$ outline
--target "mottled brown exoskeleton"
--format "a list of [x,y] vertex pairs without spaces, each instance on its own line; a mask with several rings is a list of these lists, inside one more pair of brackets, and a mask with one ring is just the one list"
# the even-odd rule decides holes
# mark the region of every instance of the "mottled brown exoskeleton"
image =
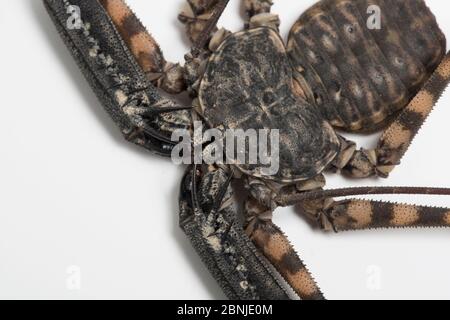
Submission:
[[[234,33],[216,27],[228,0],[188,0],[188,9],[179,15],[193,44],[184,65],[167,62],[156,42],[122,0],[44,0],[45,4],[68,47],[103,104],[128,140],[162,155],[170,156],[176,142],[171,140],[172,133],[179,129],[192,130],[192,119],[201,119],[209,128],[228,129],[280,129],[280,170],[274,175],[264,174],[263,165],[236,164],[196,165],[189,168],[182,182],[180,201],[180,225],[225,293],[232,299],[285,299],[290,297],[277,275],[282,276],[301,299],[322,299],[323,295],[286,237],[272,221],[272,213],[277,207],[297,204],[324,229],[337,231],[374,228],[450,226],[450,210],[359,200],[336,201],[332,198],[364,194],[396,194],[400,193],[449,194],[449,189],[423,188],[359,188],[325,191],[324,172],[342,173],[353,178],[386,177],[396,167],[450,80],[450,56],[446,54],[446,39],[423,0],[322,0],[305,12],[293,26],[287,43],[283,42],[278,31],[280,20],[271,12],[272,0],[243,0],[247,16],[244,30]],[[365,133],[383,131],[375,150],[357,149],[354,143],[345,139],[339,132]],[[248,190],[243,211],[245,223],[241,222],[231,182],[239,178]],[[157,88],[173,95],[187,90],[192,98],[192,106],[185,107],[161,95]],[[80,7],[81,23],[78,29],[67,28],[66,20],[72,6]],[[379,13],[379,21],[368,22],[368,12]]]

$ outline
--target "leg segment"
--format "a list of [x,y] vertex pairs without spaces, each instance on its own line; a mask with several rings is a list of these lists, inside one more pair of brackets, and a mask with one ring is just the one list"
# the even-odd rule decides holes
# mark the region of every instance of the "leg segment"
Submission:
[[123,0],[101,0],[100,2],[107,12],[116,27],[122,38],[150,81],[165,91],[172,94],[178,94],[185,90],[185,85],[183,75],[183,68],[178,64],[171,63],[166,61],[158,44],[152,36],[146,29],[128,6]]
[[[172,133],[178,129],[191,130],[191,119],[190,112],[172,100],[162,97],[146,76],[131,53],[126,47],[124,40],[119,34],[108,13],[98,1],[70,0],[72,1],[45,0],[44,3],[60,34],[84,75],[105,109],[120,129],[126,139],[134,143],[161,155],[170,156],[173,146],[177,143],[171,141]],[[81,23],[79,29],[73,29],[67,28],[67,13],[70,5],[75,5],[80,8],[81,16]]]
[[181,13],[180,13],[178,17],[180,21],[185,25],[187,35],[192,44],[195,44],[202,32],[205,28],[212,15],[214,8],[217,4],[219,0],[188,0],[189,7]]
[[[188,0],[189,7],[179,15],[179,19],[186,27],[188,37],[194,46],[198,46],[199,42],[207,42],[206,40],[210,39],[218,30],[216,24],[222,13],[228,4],[228,0]],[[203,49],[203,45],[201,45],[196,49]]]
[[304,212],[312,216],[316,219],[321,222],[321,227],[326,230],[344,231],[372,229],[393,228],[445,227],[450,227],[450,209],[418,206],[377,201],[373,201],[352,199],[336,202],[331,199],[326,200],[309,202],[302,204]]
[[182,182],[180,201],[180,226],[190,240],[203,261],[226,294],[231,299],[241,299],[245,300],[256,299],[272,300],[289,299],[288,295],[271,271],[269,265],[245,234],[239,221],[230,184],[230,174],[220,168],[203,166],[195,168],[189,168]]
[[266,26],[271,27],[278,30],[280,24],[280,20],[278,15],[272,14],[270,13],[273,2],[272,0],[243,0],[246,13],[247,19],[245,26],[246,29],[250,28],[254,28],[262,26]]
[[319,175],[314,178],[306,181],[302,181],[291,185],[284,185],[269,181],[264,181],[260,179],[249,177],[246,182],[246,185],[253,198],[266,207],[274,210],[278,207],[291,205],[285,202],[292,200],[293,201],[292,205],[302,202],[295,199],[295,196],[309,191],[319,190],[326,185],[325,177],[323,175]]
[[192,43],[192,51],[185,56],[186,61],[184,75],[189,94],[194,98],[198,96],[198,89],[200,81],[206,67],[206,63],[212,52],[216,50],[226,37],[232,33],[224,29],[217,30],[217,22],[227,5],[229,0],[188,0],[189,7],[179,15],[179,19],[186,27],[188,37]]
[[342,144],[341,153],[336,159],[331,168],[333,170],[340,170],[346,175],[357,178],[363,178],[374,176],[387,177],[393,169],[397,166],[408,149],[419,130],[433,109],[438,100],[446,88],[450,81],[450,53],[448,53],[427,82],[404,110],[400,114],[396,120],[385,130],[375,150],[360,150],[355,152],[356,149],[354,144],[342,138]]
[[247,16],[250,18],[259,14],[270,13],[273,2],[272,0],[242,0],[244,1],[244,5],[246,12]]
[[312,276],[305,266],[284,234],[271,220],[272,211],[262,206],[255,200],[250,198],[246,204],[246,213],[248,217],[248,224],[246,228],[246,232],[255,245],[265,256],[299,296],[302,300],[323,300],[324,297]]

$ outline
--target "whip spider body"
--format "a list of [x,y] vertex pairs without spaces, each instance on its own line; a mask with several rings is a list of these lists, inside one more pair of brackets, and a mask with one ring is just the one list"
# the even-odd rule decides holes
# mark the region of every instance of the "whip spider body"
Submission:
[[[335,201],[333,197],[373,194],[450,194],[448,189],[426,188],[355,188],[325,191],[324,172],[341,173],[353,178],[387,177],[398,164],[450,80],[450,57],[446,52],[446,40],[433,15],[422,0],[322,0],[302,14],[291,30],[287,44],[279,35],[279,17],[271,12],[272,0],[244,0],[246,15],[244,30],[234,33],[216,26],[229,1],[219,0],[188,0],[188,9],[179,16],[192,43],[192,50],[186,54],[184,65],[168,62],[155,40],[122,0],[44,0],[45,4],[61,35],[101,102],[128,140],[163,156],[170,156],[176,144],[170,137],[179,129],[192,131],[194,119],[202,121],[208,127],[224,131],[228,129],[276,129],[280,131],[280,170],[274,175],[266,175],[262,164],[197,164],[189,167],[182,181],[180,200],[180,225],[211,272],[230,299],[286,299],[290,297],[279,274],[301,299],[324,299],[323,295],[310,274],[282,231],[272,221],[272,213],[279,206],[298,205],[325,230],[341,231],[374,228],[407,227],[450,227],[450,210],[353,199]],[[355,143],[344,138],[341,132],[364,133],[377,131],[383,132],[375,149],[357,149]],[[244,222],[239,219],[239,210],[231,182],[239,178],[248,190],[243,208]],[[184,106],[161,94],[161,89],[170,95],[187,91],[192,99],[192,105]],[[79,28],[67,28],[67,20],[74,7],[80,10]]]

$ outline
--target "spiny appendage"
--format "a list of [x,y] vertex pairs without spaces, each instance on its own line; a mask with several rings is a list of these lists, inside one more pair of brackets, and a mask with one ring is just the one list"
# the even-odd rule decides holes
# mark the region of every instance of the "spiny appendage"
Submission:
[[[190,129],[191,119],[188,111],[164,112],[180,108],[176,103],[162,97],[155,88],[151,86],[130,53],[122,49],[123,43],[121,38],[106,12],[99,1],[92,1],[46,0],[45,5],[66,45],[76,60],[80,68],[105,109],[121,130],[126,139],[155,153],[164,156],[170,156],[174,143],[170,138],[175,129]],[[79,28],[73,30],[66,28],[67,11],[74,2],[78,5],[83,14]]]
[[314,279],[283,232],[271,221],[272,211],[266,210],[254,200],[250,199],[246,204],[246,208],[248,216],[248,224],[246,227],[246,232],[255,245],[264,255],[286,281],[300,298],[304,300],[321,300],[325,299]]
[[412,141],[433,109],[435,105],[447,87],[450,81],[450,53],[448,53],[435,71],[425,85],[413,99],[392,125],[384,132],[377,149],[377,153],[378,165],[387,166],[398,164],[410,145]]
[[224,291],[230,299],[273,299],[277,300],[289,298],[287,294],[269,268],[267,263],[257,251],[244,232],[240,223],[237,222],[237,215],[235,202],[230,185],[230,177],[226,171],[212,166],[189,168],[182,184],[180,202],[180,226],[187,235],[212,274],[222,287]]
[[174,94],[182,92],[185,88],[183,77],[183,69],[180,65],[167,62],[157,42],[146,29],[138,18],[123,0],[100,0],[100,2],[107,12],[125,43],[149,79],[165,91]]
[[448,85],[450,81],[450,53],[448,53],[428,80],[423,87],[400,114],[397,118],[384,132],[375,150],[363,150],[356,151],[348,162],[342,169],[344,173],[352,177],[361,178],[377,175],[381,177],[387,177],[390,173],[400,162],[417,134]]
[[330,203],[324,211],[326,217],[335,231],[345,231],[371,229],[394,228],[441,227],[450,227],[450,209],[418,206],[376,201],[350,199],[342,201]]
[[247,17],[245,28],[254,28],[264,26],[273,28],[278,30],[280,24],[280,20],[278,15],[271,13],[271,8],[273,5],[273,0],[243,0],[246,13]]

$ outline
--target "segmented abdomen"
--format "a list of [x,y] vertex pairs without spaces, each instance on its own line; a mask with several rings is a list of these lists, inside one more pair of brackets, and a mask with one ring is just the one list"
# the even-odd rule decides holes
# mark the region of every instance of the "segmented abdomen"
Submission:
[[435,69],[445,53],[446,40],[433,15],[422,0],[399,0],[395,1],[377,0],[322,0],[303,14],[291,30],[288,46],[290,56],[297,73],[296,77],[305,89],[308,96],[317,106],[323,115],[335,127],[350,131],[369,131],[386,124],[388,119],[404,108]]

